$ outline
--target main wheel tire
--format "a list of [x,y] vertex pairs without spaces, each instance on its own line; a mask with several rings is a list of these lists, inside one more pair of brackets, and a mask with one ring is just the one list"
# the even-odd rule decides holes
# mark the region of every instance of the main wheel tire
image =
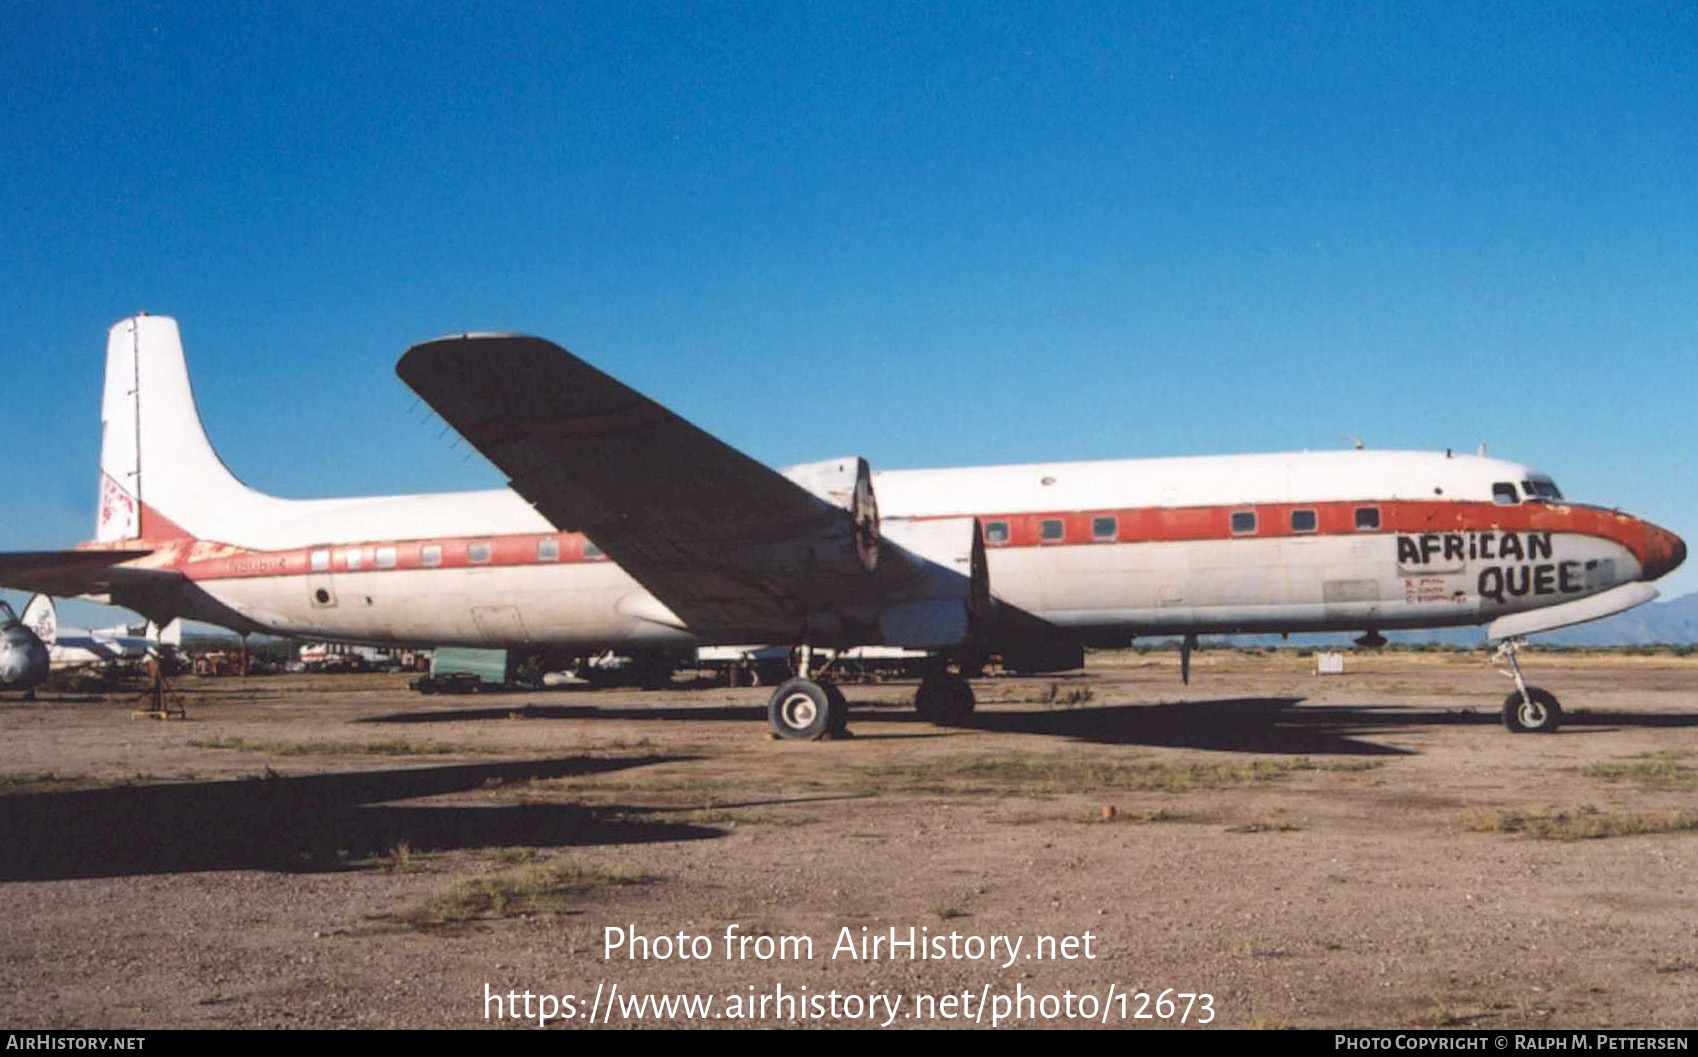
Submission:
[[966,722],[972,715],[977,702],[969,682],[957,674],[931,675],[923,679],[916,693],[916,709],[922,719],[943,726],[957,725]]
[[841,730],[845,723],[845,706],[840,692],[834,693],[835,687],[823,686],[810,680],[792,679],[779,685],[769,698],[769,720],[775,733],[786,740],[817,740],[830,732]]
[[845,695],[839,686],[834,682],[824,684],[823,688],[827,695],[830,707],[829,730],[832,735],[847,736],[848,704]]
[[1520,691],[1511,692],[1505,699],[1502,710],[1503,720],[1508,730],[1515,733],[1531,732],[1536,733],[1549,733],[1559,728],[1562,718],[1562,711],[1555,696],[1541,688],[1529,686],[1525,701]]
[[673,665],[664,657],[644,657],[636,661],[634,677],[641,690],[648,691],[667,689],[672,685]]

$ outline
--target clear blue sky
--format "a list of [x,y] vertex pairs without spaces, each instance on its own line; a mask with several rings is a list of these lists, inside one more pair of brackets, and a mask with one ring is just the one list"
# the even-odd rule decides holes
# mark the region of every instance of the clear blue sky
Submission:
[[[500,477],[417,409],[392,367],[408,344],[452,330],[519,329],[555,339],[761,459],[780,464],[856,452],[885,467],[1338,447],[1357,434],[1373,447],[1489,449],[1548,469],[1574,499],[1623,507],[1698,540],[1698,497],[1689,463],[1698,441],[1698,10],[1689,4],[649,4],[142,4],[9,0],[0,5],[0,496],[0,550],[65,546],[92,533],[104,331],[139,308],[180,319],[209,433],[231,467],[252,485],[290,497],[491,487]],[[1698,587],[1690,565],[1664,587],[1671,596]]]

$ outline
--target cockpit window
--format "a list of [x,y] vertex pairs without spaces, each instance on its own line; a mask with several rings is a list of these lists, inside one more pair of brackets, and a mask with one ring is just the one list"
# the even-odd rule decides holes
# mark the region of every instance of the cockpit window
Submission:
[[1541,475],[1530,475],[1529,479],[1522,482],[1523,488],[1530,498],[1555,501],[1561,501],[1563,497],[1559,489],[1551,478]]
[[0,627],[7,627],[19,623],[18,619],[10,606],[5,601],[0,601]]
[[1493,501],[1501,505],[1513,505],[1519,503],[1519,495],[1514,482],[1495,482],[1492,487]]

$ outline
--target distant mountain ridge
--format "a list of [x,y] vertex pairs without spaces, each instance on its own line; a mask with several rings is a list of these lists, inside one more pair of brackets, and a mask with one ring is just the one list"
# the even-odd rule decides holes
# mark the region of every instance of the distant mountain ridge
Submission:
[[[1641,646],[1659,644],[1679,645],[1698,642],[1698,593],[1690,593],[1671,600],[1653,602],[1601,620],[1531,636],[1528,640],[1534,644],[1573,646]],[[1388,638],[1393,642],[1457,645],[1483,645],[1486,641],[1483,627],[1388,633]]]
[[1676,644],[1698,643],[1698,592],[1665,601],[1652,602],[1602,620],[1536,636],[1534,641],[1577,646]]
[[[1698,643],[1698,591],[1669,600],[1650,603],[1602,620],[1529,637],[1532,644],[1593,647],[1617,646],[1676,645]],[[1388,640],[1394,643],[1463,646],[1482,646],[1487,644],[1484,625],[1442,629],[1385,632]],[[1292,634],[1288,640],[1276,635],[1245,635],[1207,638],[1212,642],[1246,645],[1348,645],[1357,634],[1344,634]]]

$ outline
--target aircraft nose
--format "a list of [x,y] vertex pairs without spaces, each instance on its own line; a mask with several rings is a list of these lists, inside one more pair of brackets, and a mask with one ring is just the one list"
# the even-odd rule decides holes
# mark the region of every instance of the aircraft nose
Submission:
[[1642,565],[1642,580],[1649,581],[1659,579],[1682,564],[1687,556],[1687,546],[1679,536],[1658,526],[1648,524],[1646,553]]

